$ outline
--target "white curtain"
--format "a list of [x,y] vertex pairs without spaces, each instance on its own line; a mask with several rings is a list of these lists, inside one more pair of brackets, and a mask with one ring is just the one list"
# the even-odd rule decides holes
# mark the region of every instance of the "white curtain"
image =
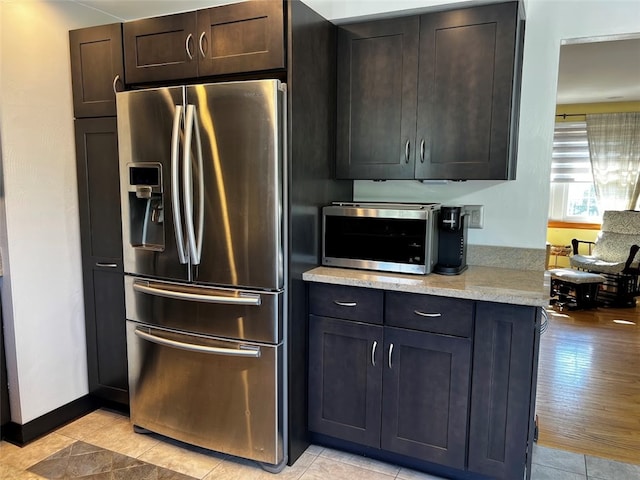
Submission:
[[590,156],[599,211],[603,212],[607,210],[632,210],[637,208],[640,191],[640,112],[626,113],[594,114],[586,115],[587,132]]

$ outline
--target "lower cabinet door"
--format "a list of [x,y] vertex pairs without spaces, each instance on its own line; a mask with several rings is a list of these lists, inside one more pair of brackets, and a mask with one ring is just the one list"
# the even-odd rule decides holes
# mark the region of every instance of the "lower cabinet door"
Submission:
[[387,327],[385,331],[384,354],[384,380],[381,449],[460,469],[465,467],[470,378],[471,343],[469,339]]
[[383,327],[369,324],[310,315],[309,352],[309,427],[311,431],[374,447],[380,447],[380,415],[382,388],[382,343]]
[[522,478],[527,466],[527,447],[531,448],[533,437],[534,404],[537,366],[536,344],[539,340],[539,328],[536,318],[539,310],[535,307],[501,304],[478,301],[476,309],[476,324],[474,346],[474,367],[472,383],[468,465],[470,471],[500,479]]
[[103,399],[126,405],[129,403],[125,317],[123,276],[122,272],[106,270],[97,267],[86,272],[85,277],[85,317],[87,340],[89,379],[89,385],[91,393]]

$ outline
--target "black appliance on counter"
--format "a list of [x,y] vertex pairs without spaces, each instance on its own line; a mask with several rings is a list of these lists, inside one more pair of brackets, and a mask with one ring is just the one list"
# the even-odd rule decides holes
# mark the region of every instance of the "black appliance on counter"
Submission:
[[460,206],[441,206],[437,223],[438,227],[438,260],[433,270],[436,273],[446,275],[456,275],[461,273],[467,269],[466,257],[467,253],[466,239],[468,228],[465,210]]

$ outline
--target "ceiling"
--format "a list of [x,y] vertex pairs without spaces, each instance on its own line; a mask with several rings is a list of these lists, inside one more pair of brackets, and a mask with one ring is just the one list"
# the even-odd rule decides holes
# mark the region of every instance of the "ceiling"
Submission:
[[557,97],[557,104],[596,103],[613,102],[640,101],[640,37],[631,39],[590,42],[583,42],[566,44],[561,46]]
[[[640,36],[636,38],[602,41],[592,39],[571,41],[561,47],[557,96],[557,103],[562,104],[640,101]],[[462,6],[466,3],[475,3],[467,0],[396,0],[391,7],[387,2],[365,0],[305,0],[308,4],[322,15],[331,20],[337,22],[351,12],[359,14],[380,14],[379,8],[397,10],[416,8],[419,4],[433,7],[447,3]],[[79,4],[102,11],[124,21],[172,13],[176,13],[177,0],[72,0]],[[188,11],[231,2],[236,0],[180,0],[181,11]],[[345,9],[345,5],[358,8]],[[485,3],[492,0],[485,0],[479,3]]]

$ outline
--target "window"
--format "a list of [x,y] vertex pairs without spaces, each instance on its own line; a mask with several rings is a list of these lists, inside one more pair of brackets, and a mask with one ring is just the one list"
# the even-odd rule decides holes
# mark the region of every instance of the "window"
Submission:
[[599,223],[602,219],[597,207],[589,154],[589,150],[587,137],[586,122],[580,121],[578,122],[558,122],[555,127],[552,160],[550,201],[549,208],[549,218],[558,221],[582,223]]

